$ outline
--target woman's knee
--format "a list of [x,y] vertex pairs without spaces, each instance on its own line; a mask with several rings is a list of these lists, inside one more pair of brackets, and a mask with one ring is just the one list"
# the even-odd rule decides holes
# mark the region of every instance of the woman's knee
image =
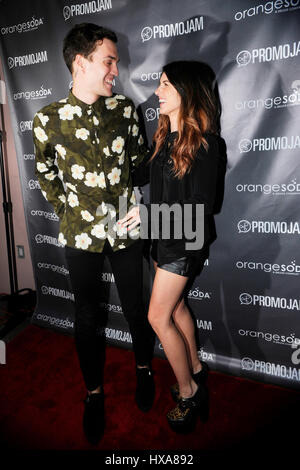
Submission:
[[150,307],[148,314],[148,320],[150,324],[154,330],[156,332],[160,331],[163,325],[163,322],[162,313],[158,308],[152,309]]

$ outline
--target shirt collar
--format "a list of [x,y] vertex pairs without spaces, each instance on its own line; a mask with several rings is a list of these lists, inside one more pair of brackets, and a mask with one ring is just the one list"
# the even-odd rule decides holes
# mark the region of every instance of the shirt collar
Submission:
[[107,97],[101,96],[99,97],[97,101],[90,105],[86,103],[85,103],[79,99],[70,91],[68,97],[68,102],[73,106],[79,106],[82,110],[84,112],[88,112],[86,111],[91,110],[94,112],[100,112],[101,109]]

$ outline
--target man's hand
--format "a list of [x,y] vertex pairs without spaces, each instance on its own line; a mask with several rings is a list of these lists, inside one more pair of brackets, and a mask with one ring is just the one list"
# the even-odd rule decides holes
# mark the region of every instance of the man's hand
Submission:
[[141,220],[140,221],[139,206],[134,206],[126,215],[123,219],[120,219],[117,223],[119,224],[123,227],[127,227],[128,231],[133,229],[135,227],[140,224]]

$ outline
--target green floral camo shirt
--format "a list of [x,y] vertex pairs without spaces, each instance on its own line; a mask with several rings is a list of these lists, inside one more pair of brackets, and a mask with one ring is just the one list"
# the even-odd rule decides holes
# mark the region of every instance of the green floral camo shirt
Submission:
[[53,206],[60,219],[60,231],[58,240],[64,245],[94,252],[101,252],[107,238],[114,251],[128,247],[139,237],[139,229],[135,228],[128,235],[127,230],[118,227],[117,220],[125,215],[130,206],[136,202],[130,171],[144,159],[147,151],[138,124],[138,117],[133,102],[124,96],[115,94],[111,97],[100,97],[92,106],[79,101],[70,91],[68,98],[53,103],[43,108],[35,114],[33,124],[33,136],[36,154],[36,173],[44,196]]

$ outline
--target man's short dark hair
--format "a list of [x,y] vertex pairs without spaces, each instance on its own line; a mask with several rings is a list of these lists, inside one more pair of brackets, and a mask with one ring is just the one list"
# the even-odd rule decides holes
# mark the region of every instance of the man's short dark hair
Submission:
[[66,65],[72,74],[72,65],[77,54],[80,54],[86,58],[97,48],[97,41],[101,41],[105,38],[117,43],[117,35],[112,31],[103,27],[90,23],[82,23],[74,26],[65,37],[63,44],[63,54]]

